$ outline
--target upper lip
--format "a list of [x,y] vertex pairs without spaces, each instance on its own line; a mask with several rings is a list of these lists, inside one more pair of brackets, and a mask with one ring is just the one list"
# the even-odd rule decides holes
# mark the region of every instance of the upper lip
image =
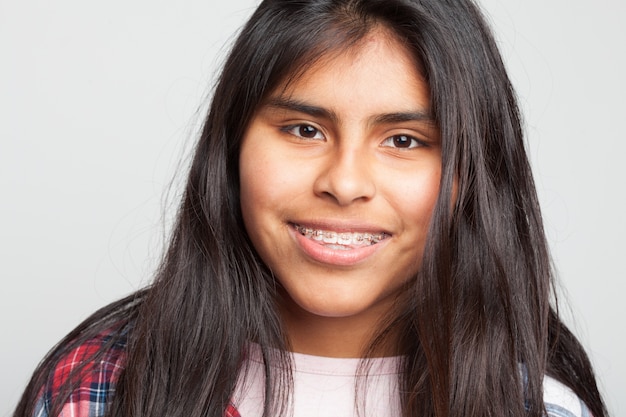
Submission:
[[353,233],[369,233],[373,234],[382,233],[389,235],[392,235],[388,230],[382,227],[362,222],[324,220],[317,220],[313,221],[289,221],[290,224],[318,230],[331,231],[339,233],[344,233],[348,232]]

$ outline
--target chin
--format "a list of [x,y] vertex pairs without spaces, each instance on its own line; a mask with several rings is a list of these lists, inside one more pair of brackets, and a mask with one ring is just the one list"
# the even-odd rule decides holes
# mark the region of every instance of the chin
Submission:
[[358,295],[358,291],[352,291],[348,297],[334,294],[330,294],[323,298],[306,299],[296,300],[290,299],[287,303],[291,305],[290,309],[296,308],[306,315],[310,315],[322,318],[353,319],[368,316],[370,319],[372,315],[380,316],[384,314],[391,306],[390,300],[372,300],[368,302]]

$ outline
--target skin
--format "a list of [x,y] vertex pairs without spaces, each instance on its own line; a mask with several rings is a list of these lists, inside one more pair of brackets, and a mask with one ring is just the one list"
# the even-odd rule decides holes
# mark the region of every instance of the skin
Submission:
[[[350,49],[318,60],[298,78],[276,89],[260,106],[247,129],[240,153],[241,206],[246,229],[255,248],[282,287],[280,307],[292,349],[297,352],[333,357],[360,357],[384,315],[389,312],[405,285],[419,270],[433,208],[438,195],[441,172],[441,151],[439,134],[431,117],[429,90],[413,56],[388,32],[379,27]],[[380,243],[343,250],[325,246],[304,237],[295,228],[294,224],[327,231],[384,234]]]

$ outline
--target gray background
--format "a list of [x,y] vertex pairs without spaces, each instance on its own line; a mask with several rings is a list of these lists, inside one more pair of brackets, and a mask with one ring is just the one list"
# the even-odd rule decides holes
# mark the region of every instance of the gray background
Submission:
[[[147,284],[162,249],[162,242],[178,197],[182,170],[194,139],[214,74],[225,54],[224,45],[253,9],[255,0],[233,0],[218,6],[206,0],[173,2],[139,0],[133,1],[84,2],[76,0],[0,2],[0,267],[2,290],[0,294],[0,416],[8,416],[36,363],[53,344],[96,308]],[[612,415],[626,417],[626,362],[623,356],[625,303],[622,299],[626,276],[624,261],[626,223],[624,219],[626,84],[626,3],[615,0],[482,0],[496,33],[525,114],[531,156],[549,239],[563,290],[564,315],[591,354]]]

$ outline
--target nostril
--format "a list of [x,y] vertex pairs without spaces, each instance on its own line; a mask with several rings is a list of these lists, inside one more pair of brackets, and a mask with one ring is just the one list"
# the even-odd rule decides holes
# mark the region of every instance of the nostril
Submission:
[[333,160],[333,163],[321,170],[315,182],[314,186],[316,194],[323,198],[331,199],[336,203],[340,205],[348,205],[358,201],[366,201],[374,197],[376,190],[375,184],[370,171],[371,168],[365,163],[366,159],[358,155],[349,155]]

